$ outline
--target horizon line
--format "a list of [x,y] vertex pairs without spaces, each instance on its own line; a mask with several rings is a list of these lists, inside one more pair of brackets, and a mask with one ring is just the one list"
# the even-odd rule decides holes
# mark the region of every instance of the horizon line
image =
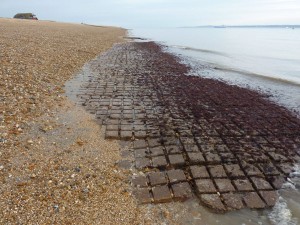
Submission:
[[258,24],[239,25],[227,25],[223,24],[221,25],[202,25],[186,26],[179,26],[182,27],[300,27],[300,24],[269,24],[271,25],[265,24],[256,25]]

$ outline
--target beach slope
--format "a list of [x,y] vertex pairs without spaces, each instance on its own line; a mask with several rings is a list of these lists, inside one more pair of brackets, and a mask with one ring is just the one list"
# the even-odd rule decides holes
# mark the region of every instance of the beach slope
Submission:
[[64,83],[69,79],[87,62],[108,49],[117,42],[122,42],[126,31],[120,28],[91,26],[80,24],[71,24],[52,22],[5,19],[0,19],[0,153],[0,224],[140,224],[143,219],[137,205],[129,193],[127,185],[124,181],[126,174],[116,167],[115,163],[119,158],[119,145],[113,141],[105,141],[102,135],[101,129],[90,115],[64,97]]

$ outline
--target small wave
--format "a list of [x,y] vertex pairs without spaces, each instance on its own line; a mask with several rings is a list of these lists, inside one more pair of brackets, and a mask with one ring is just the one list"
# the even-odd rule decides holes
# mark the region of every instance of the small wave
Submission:
[[133,36],[125,36],[124,39],[135,40],[140,40],[144,41],[145,40],[150,40],[145,38]]
[[269,218],[272,223],[278,225],[297,225],[298,223],[297,219],[293,218],[290,210],[288,207],[286,200],[281,197],[279,197],[279,199],[274,207],[272,211],[269,215]]
[[225,53],[216,51],[204,49],[195,48],[187,46],[174,45],[171,47],[173,47],[185,50],[199,52],[207,53],[211,54],[220,55],[226,57],[230,57]]
[[244,71],[245,70],[240,70],[232,68],[228,68],[217,66],[216,66],[212,68],[221,71],[237,73],[248,76],[253,76],[264,79],[269,80],[275,82],[285,83],[288,84],[298,86],[300,86],[300,83],[296,81],[286,79],[272,76],[269,76],[264,74],[260,74],[252,72]]
[[[300,86],[300,81],[297,81],[280,77],[276,77],[271,75],[261,74],[259,73],[246,71],[242,69],[226,67],[226,66],[207,61],[203,59],[199,60],[210,65],[214,69],[222,71],[229,72],[237,73],[243,75],[260,78],[263,79],[275,82],[278,82],[296,86]],[[226,57],[231,58],[231,56],[225,53],[211,50],[195,48],[187,46],[176,45],[172,45],[171,47],[190,51],[201,52],[206,53],[223,56]],[[288,59],[284,59],[287,61],[293,61],[298,62],[298,60]],[[272,58],[275,59],[277,58]]]
[[[277,82],[295,86],[298,87],[300,86],[300,81],[298,81],[290,80],[278,77],[275,77],[271,75],[261,74],[240,69],[237,68],[227,67],[223,65],[214,63],[213,62],[202,60],[204,59],[197,60],[192,57],[186,56],[182,56],[181,54],[181,59],[187,64],[191,65],[192,64],[194,68],[190,73],[190,75],[194,75],[195,73],[197,74],[198,67],[195,65],[198,65],[199,61],[202,62],[201,67],[202,68],[209,69],[213,70],[213,69],[221,71],[234,73],[239,74],[250,77],[255,77],[269,81]],[[177,46],[177,48],[181,48],[179,47],[186,48],[183,46]]]
[[289,199],[293,196],[295,197],[295,195],[293,194],[299,195],[299,193],[296,187],[299,180],[298,176],[300,173],[300,165],[296,164],[293,168],[293,172],[290,174],[295,178],[288,179],[288,181],[284,183],[283,188],[284,192],[288,193],[288,195],[284,194],[280,196],[274,207],[268,216],[270,220],[273,224],[280,225],[294,225],[298,224],[298,220],[296,215],[293,215],[293,208],[297,208],[299,207],[298,203],[296,207],[292,205],[294,204],[288,203]]

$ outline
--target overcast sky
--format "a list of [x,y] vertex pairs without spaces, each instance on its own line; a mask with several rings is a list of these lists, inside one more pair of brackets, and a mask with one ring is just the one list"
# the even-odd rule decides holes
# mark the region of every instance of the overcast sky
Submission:
[[12,17],[19,12],[32,12],[36,14],[39,19],[82,23],[80,22],[102,25],[112,25],[121,26],[126,28],[147,27],[170,27],[185,26],[208,25],[234,25],[267,24],[300,24],[300,0],[0,0],[0,17]]

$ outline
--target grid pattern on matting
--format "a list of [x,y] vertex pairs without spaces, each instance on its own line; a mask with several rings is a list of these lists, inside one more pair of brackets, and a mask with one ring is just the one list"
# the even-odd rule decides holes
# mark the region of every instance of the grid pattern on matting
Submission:
[[99,120],[106,127],[105,138],[127,141],[134,156],[133,164],[139,171],[144,171],[145,175],[132,178],[132,183],[135,188],[134,192],[140,203],[159,203],[196,197],[205,205],[219,212],[244,208],[262,208],[274,206],[278,197],[276,190],[280,189],[292,170],[294,162],[299,161],[300,145],[300,121],[285,109],[267,100],[265,96],[257,92],[226,84],[220,81],[185,75],[189,67],[179,63],[177,58],[162,51],[158,45],[151,43],[127,43],[118,45],[91,63],[93,72],[89,80],[82,88],[78,96],[81,104]]

